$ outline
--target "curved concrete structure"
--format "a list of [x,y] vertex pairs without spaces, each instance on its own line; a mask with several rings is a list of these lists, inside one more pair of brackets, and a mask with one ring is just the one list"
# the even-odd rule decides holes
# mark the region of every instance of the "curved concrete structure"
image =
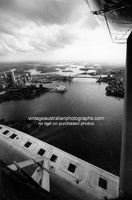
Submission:
[[[110,198],[114,198],[118,197],[119,183],[119,179],[118,177],[95,166],[80,159],[57,148],[33,137],[24,133],[9,127],[0,124],[0,158],[8,165],[10,169],[15,170],[20,167],[25,166],[29,163],[38,162],[39,164],[43,162],[43,170],[49,173],[49,178],[48,184],[50,184],[50,192],[54,192],[54,190],[58,191],[58,195],[60,194],[66,199],[79,199],[86,200]],[[36,171],[35,164],[29,171],[31,176],[37,181],[37,176],[35,175]],[[46,177],[48,181],[48,175],[44,176]],[[43,188],[47,190],[44,186]]]

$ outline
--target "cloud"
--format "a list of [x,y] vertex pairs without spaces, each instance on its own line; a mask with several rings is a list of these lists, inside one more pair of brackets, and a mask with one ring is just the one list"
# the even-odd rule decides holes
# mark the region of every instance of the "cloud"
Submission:
[[74,11],[75,13],[77,8],[84,4],[82,0],[77,0],[79,1],[73,0],[68,1],[64,0],[60,1],[52,0],[9,0],[0,0],[0,11],[3,13],[7,12],[5,13],[11,14],[9,15],[13,17],[17,16],[18,18],[31,20],[37,23],[52,24],[60,24],[69,23],[67,22],[71,20],[72,13],[73,15]]
[[20,54],[25,52],[26,53],[30,51],[42,51],[40,52],[50,51],[54,49],[61,48],[63,48],[68,45],[73,43],[73,42],[76,38],[76,34],[69,30],[69,26],[52,25],[46,26],[39,26],[33,23],[28,23],[28,24],[23,27],[23,28],[18,30],[14,29],[14,33],[12,30],[12,34],[1,34],[1,40],[11,49],[16,53]]
[[[103,42],[107,43],[107,39],[95,19],[90,12],[86,3],[85,0],[0,0],[0,56],[1,60],[16,59],[27,59],[32,60],[37,58],[42,60],[44,58],[48,60],[63,59],[79,59],[90,59],[90,55],[94,60],[95,54],[100,55],[94,51],[99,48],[97,47],[103,45]],[[103,51],[105,52],[107,48],[101,48],[101,55],[103,55]]]
[[7,56],[11,51],[12,53],[12,49],[9,47],[8,46],[4,41],[0,40],[0,56]]
[[79,22],[83,23],[82,20],[82,15],[85,18],[87,7],[82,0],[78,0],[78,2],[75,0],[68,1],[64,0],[58,1],[60,0],[22,0],[24,1],[18,0],[0,0],[0,37],[3,41],[12,51],[20,53],[30,51],[41,51],[45,52],[57,48],[62,48],[70,44],[78,38],[77,34],[73,30],[76,26],[80,26]]

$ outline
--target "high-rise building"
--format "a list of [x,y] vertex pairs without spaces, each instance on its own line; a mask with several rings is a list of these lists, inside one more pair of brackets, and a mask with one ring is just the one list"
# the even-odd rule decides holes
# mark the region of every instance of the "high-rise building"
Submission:
[[16,80],[14,72],[14,70],[10,70],[11,77],[13,85],[14,84],[16,84]]
[[[10,70],[10,71],[6,72],[6,76],[4,75],[5,78],[6,79],[6,83],[11,86],[15,86],[16,84],[18,82],[16,81],[15,74],[14,74],[14,70]],[[5,73],[4,74],[5,74]]]
[[6,83],[8,79],[8,78],[6,74],[6,72],[3,73],[3,78]]
[[30,77],[29,79],[29,74],[26,74],[27,83],[28,81],[29,83]]
[[6,89],[5,88],[6,86],[6,82],[4,81],[2,77],[0,77],[0,90]]

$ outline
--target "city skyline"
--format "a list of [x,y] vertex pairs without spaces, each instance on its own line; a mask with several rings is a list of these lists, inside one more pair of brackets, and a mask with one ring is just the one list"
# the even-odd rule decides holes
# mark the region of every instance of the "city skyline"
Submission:
[[26,0],[21,1],[19,0],[0,0],[0,61],[14,62],[17,61],[33,61],[56,62],[87,62],[100,63],[123,64],[125,63],[125,55],[126,49],[125,45],[118,44],[112,43],[107,30],[105,30],[102,26],[98,24],[96,20],[90,12],[85,0],[73,0],[69,1],[63,0],[31,0],[27,2]]

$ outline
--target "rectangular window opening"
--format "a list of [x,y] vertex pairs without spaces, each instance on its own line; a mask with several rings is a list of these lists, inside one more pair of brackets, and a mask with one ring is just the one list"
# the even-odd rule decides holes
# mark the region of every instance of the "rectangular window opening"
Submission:
[[68,171],[69,171],[73,173],[74,173],[76,169],[76,165],[75,165],[71,163],[70,163],[68,167]]
[[27,142],[23,145],[27,148],[29,148],[30,147],[32,143],[28,141],[29,142]]
[[107,190],[107,180],[105,180],[105,179],[100,177],[99,180],[99,181],[98,185],[102,188],[106,190]]
[[58,157],[57,156],[53,154],[50,159],[52,162],[56,162],[56,161]]
[[13,139],[18,135],[14,134],[13,134],[9,137],[12,139]]
[[0,129],[4,128],[0,126]]
[[6,131],[2,132],[3,135],[6,135],[10,132],[8,130],[4,130]]
[[41,148],[38,152],[39,155],[42,156],[44,155],[45,151],[45,150]]

